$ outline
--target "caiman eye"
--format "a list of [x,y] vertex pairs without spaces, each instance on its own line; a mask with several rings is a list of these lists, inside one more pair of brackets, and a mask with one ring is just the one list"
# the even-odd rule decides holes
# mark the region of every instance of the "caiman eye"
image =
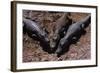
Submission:
[[65,42],[64,39],[60,44],[61,47]]
[[85,26],[85,24],[81,24],[81,28],[84,28]]
[[72,40],[76,40],[78,38],[74,36],[72,39]]

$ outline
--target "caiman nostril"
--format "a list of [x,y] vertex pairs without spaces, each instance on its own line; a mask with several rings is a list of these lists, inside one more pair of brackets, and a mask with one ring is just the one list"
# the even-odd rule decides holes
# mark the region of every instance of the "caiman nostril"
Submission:
[[54,36],[53,39],[55,42],[57,40],[57,36]]

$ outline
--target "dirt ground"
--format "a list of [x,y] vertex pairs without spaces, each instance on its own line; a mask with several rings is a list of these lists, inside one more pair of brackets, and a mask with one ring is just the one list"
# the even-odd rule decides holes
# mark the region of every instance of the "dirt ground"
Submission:
[[[27,35],[28,34],[23,34],[23,62],[35,62],[50,61],[55,61],[70,60],[76,60],[91,59],[91,27],[90,29],[91,25],[88,25],[90,26],[86,28],[86,34],[81,36],[81,37],[77,43],[75,44],[71,44],[69,48],[69,51],[65,53],[59,57],[58,58],[56,54],[50,54],[47,52],[45,52],[39,44],[39,41],[34,40]],[[54,24],[57,20],[58,19],[63,15],[63,12],[49,12],[35,11],[23,10],[23,17],[27,18],[31,18],[31,19],[36,21],[39,25],[40,24],[41,27],[45,27],[48,31],[50,33],[49,36],[54,34],[53,31],[53,30],[56,25]],[[85,13],[72,13],[71,11],[71,16],[72,20],[76,22],[85,17],[89,14]],[[48,38],[50,39],[53,37]]]

